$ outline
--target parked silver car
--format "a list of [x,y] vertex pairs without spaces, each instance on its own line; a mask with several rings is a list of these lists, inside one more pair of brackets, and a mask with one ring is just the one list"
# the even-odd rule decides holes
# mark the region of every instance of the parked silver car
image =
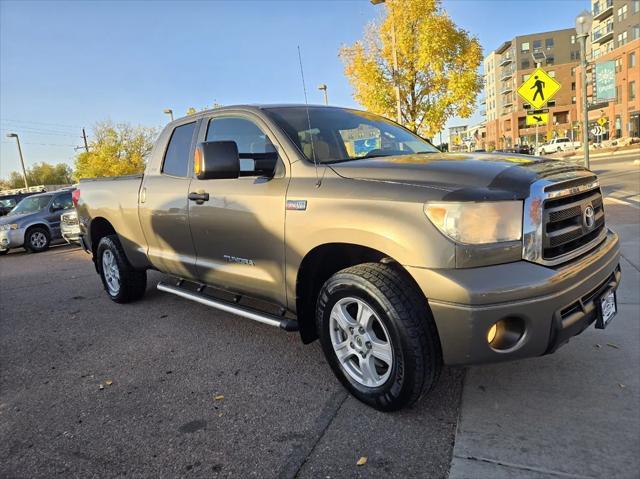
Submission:
[[80,244],[80,229],[77,212],[73,209],[62,214],[60,218],[60,229],[62,237],[69,243]]
[[0,254],[6,254],[10,249],[22,247],[31,252],[40,252],[47,249],[52,241],[61,238],[60,225],[60,217],[62,213],[73,208],[72,197],[72,188],[53,192],[42,193],[22,199],[6,216],[0,218]]

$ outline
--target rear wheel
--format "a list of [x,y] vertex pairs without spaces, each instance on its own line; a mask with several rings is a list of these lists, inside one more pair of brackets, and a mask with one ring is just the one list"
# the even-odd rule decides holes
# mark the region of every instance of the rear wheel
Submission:
[[8,254],[9,250],[8,249],[6,250],[0,250],[0,256]]
[[34,227],[29,230],[26,235],[25,239],[24,248],[29,251],[35,253],[41,252],[47,250],[50,244],[50,235],[47,229],[42,227]]
[[334,274],[323,286],[318,299],[316,320],[320,338],[325,355],[333,371],[341,382],[356,398],[377,409],[385,411],[396,410],[413,403],[419,398],[422,392],[430,390],[437,380],[442,364],[440,346],[436,328],[427,305],[406,273],[391,264],[366,263],[349,268]]
[[135,270],[130,264],[127,259],[117,236],[111,235],[102,238],[99,243],[97,250],[97,265],[105,290],[110,298],[117,303],[127,303],[139,299],[144,295],[146,288],[146,271]]

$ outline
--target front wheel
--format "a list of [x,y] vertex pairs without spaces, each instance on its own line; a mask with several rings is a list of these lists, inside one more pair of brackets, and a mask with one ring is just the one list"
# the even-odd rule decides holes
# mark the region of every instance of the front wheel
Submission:
[[126,256],[116,235],[110,235],[102,238],[99,243],[97,250],[97,262],[98,270],[102,280],[104,288],[111,300],[118,303],[127,303],[139,299],[144,295],[146,288],[146,271],[135,270],[130,264]]
[[318,299],[316,320],[323,351],[335,375],[354,396],[366,404],[383,411],[397,410],[413,403],[419,398],[422,392],[430,390],[436,382],[442,366],[440,343],[432,316],[425,301],[410,278],[396,266],[388,264],[366,263],[343,270],[335,274],[324,284]]
[[46,228],[40,227],[33,227],[27,232],[25,240],[24,248],[30,252],[35,253],[46,251],[49,247],[50,243],[50,236],[49,232]]

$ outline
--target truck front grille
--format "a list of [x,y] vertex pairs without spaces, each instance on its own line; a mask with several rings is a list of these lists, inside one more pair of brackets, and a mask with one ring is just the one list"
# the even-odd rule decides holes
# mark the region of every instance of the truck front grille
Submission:
[[[543,259],[552,260],[576,250],[598,238],[605,226],[605,220],[602,197],[600,188],[596,186],[595,188],[566,196],[562,196],[558,198],[545,200],[543,207],[543,219],[544,223],[543,238]],[[594,212],[589,219],[585,215],[589,206]]]
[[606,237],[605,215],[602,195],[597,178],[593,173],[586,171],[567,170],[541,179],[531,184],[531,192],[524,205],[523,232],[523,259],[533,262],[551,266],[562,264],[587,253],[601,243]]

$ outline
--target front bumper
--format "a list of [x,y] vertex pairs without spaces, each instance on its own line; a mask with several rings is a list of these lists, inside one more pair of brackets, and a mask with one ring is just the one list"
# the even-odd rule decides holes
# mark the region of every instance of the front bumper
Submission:
[[81,234],[79,225],[72,225],[68,226],[61,222],[61,234],[63,238],[69,243],[75,243],[80,244],[80,234]]
[[24,238],[25,230],[21,228],[16,229],[6,230],[0,231],[0,251],[3,251],[14,248],[22,247],[24,243]]
[[[621,277],[619,262],[619,242],[617,234],[609,230],[606,239],[597,247],[586,255],[566,265],[552,268],[524,261],[485,267],[449,270],[433,270],[411,267],[407,268],[428,299],[439,332],[445,365],[477,364],[537,356],[552,352],[594,322],[597,315],[596,300],[605,290],[617,288]],[[497,320],[515,317],[524,324],[525,332],[517,344],[508,350],[495,350],[487,342],[487,331]]]

